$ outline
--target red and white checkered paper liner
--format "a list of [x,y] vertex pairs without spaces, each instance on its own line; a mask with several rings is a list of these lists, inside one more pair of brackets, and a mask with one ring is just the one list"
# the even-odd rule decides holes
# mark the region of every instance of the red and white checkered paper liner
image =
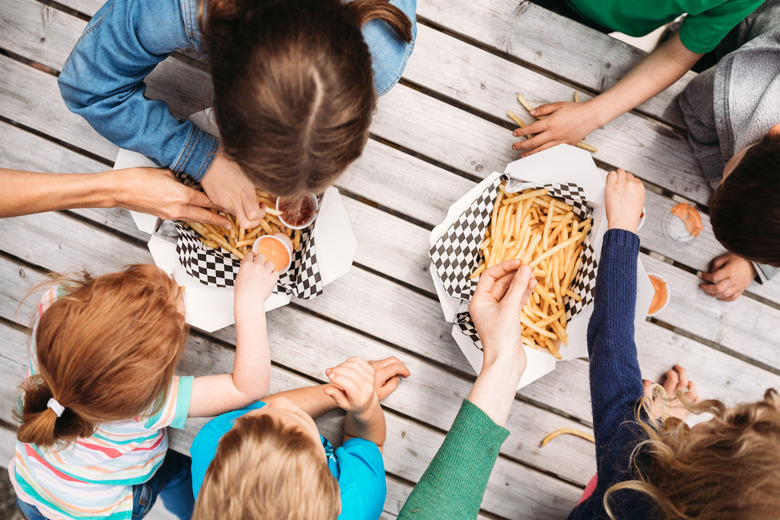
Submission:
[[[430,256],[435,270],[447,294],[462,301],[454,320],[463,333],[472,339],[478,349],[482,349],[481,342],[468,312],[468,305],[476,287],[478,280],[468,278],[479,264],[480,253],[479,248],[490,221],[491,215],[501,184],[509,179],[508,174],[496,178],[456,220],[436,242],[430,250]],[[582,297],[580,302],[568,296],[563,297],[567,320],[575,316],[592,301],[596,282],[597,264],[590,233],[583,243],[582,266],[571,286],[572,291]],[[584,220],[591,216],[584,190],[574,183],[540,185],[527,183],[517,186],[517,192],[527,189],[546,188],[551,196],[570,205],[577,216]]]

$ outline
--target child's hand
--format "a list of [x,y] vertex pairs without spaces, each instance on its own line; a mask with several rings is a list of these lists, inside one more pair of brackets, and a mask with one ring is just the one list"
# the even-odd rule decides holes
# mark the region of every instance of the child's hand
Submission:
[[351,357],[336,367],[327,369],[326,374],[333,386],[327,386],[324,391],[328,396],[332,398],[341,409],[359,416],[378,404],[378,398],[374,388],[374,368],[364,359],[357,357]]
[[526,126],[515,130],[513,134],[516,138],[523,135],[537,134],[529,139],[512,144],[514,150],[527,150],[521,157],[525,157],[562,143],[574,145],[580,141],[590,132],[601,126],[597,121],[596,114],[592,113],[592,104],[588,103],[557,102],[540,106],[532,110],[531,114],[535,117],[545,117]]
[[701,399],[697,392],[696,386],[694,382],[689,380],[685,369],[678,365],[674,365],[674,367],[665,374],[663,379],[660,383],[666,392],[667,396],[671,400],[667,402],[653,395],[652,382],[648,380],[643,380],[645,396],[652,401],[651,412],[655,419],[662,419],[665,407],[668,412],[669,416],[685,419],[690,413],[680,402],[676,397],[678,390],[685,394],[686,399],[694,403],[698,403]]
[[220,148],[210,168],[202,180],[201,185],[211,201],[236,217],[240,226],[246,230],[258,226],[265,213],[264,209],[260,205],[257,200],[255,187],[237,164],[226,157]]
[[235,286],[234,309],[237,319],[239,314],[254,309],[259,309],[264,313],[264,303],[270,295],[278,279],[278,272],[273,270],[273,263],[266,260],[262,254],[255,255],[251,250],[245,256],[241,263],[240,269],[236,279]]
[[404,363],[394,357],[390,357],[382,360],[368,361],[375,371],[374,380],[374,389],[380,402],[388,396],[397,389],[400,379],[408,377],[411,373]]
[[608,221],[609,229],[623,229],[636,233],[638,224],[641,216],[645,197],[645,190],[642,182],[631,174],[622,169],[608,173],[606,182],[605,193],[606,214]]
[[707,294],[723,301],[735,301],[757,276],[756,270],[752,262],[732,253],[727,253],[713,260],[711,272],[702,274],[702,278],[710,283],[700,284],[700,288]]
[[513,363],[522,375],[526,362],[525,352],[522,346],[521,311],[531,294],[537,283],[530,269],[526,266],[521,266],[520,260],[509,260],[489,268],[481,274],[478,284],[469,306],[470,313],[483,345],[485,362],[483,368],[493,363],[498,359],[502,359],[501,363]]

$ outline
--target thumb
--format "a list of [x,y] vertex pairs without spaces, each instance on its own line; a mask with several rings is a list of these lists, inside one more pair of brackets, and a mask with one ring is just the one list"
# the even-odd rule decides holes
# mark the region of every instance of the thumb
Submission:
[[523,307],[527,301],[534,286],[536,281],[533,277],[533,273],[529,267],[524,265],[519,268],[515,274],[504,298],[504,301],[513,308],[519,309]]
[[561,108],[562,104],[563,103],[557,102],[555,103],[545,104],[535,108],[530,111],[531,115],[535,117],[540,117],[549,115]]
[[717,271],[719,269],[725,264],[729,261],[731,254],[727,253],[720,256],[713,260],[711,272]]

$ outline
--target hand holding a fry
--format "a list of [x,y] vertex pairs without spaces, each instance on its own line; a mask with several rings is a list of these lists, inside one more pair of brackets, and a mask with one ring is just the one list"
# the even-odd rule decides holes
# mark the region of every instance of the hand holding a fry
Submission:
[[583,139],[592,131],[602,126],[597,114],[593,111],[589,102],[578,103],[570,102],[557,102],[539,106],[529,111],[538,120],[524,127],[516,129],[513,133],[514,137],[529,136],[528,140],[522,140],[513,144],[513,149],[525,151],[521,156],[525,157],[563,143],[575,145]]
[[240,316],[258,310],[264,313],[264,303],[270,295],[278,279],[278,272],[273,270],[273,263],[266,260],[263,255],[250,252],[242,258],[241,266],[235,283],[234,311],[238,322]]
[[512,362],[520,375],[525,370],[526,356],[523,348],[522,335],[521,312],[537,283],[530,268],[521,265],[520,260],[508,260],[492,267],[483,272],[469,306],[470,313],[484,348],[484,366],[490,366],[500,358],[502,363]]
[[645,190],[641,181],[621,168],[608,174],[605,189],[605,199],[606,213],[609,229],[622,229],[636,233],[645,199]]
[[220,148],[210,168],[200,183],[210,199],[221,208],[236,216],[239,226],[244,229],[249,229],[258,226],[264,215],[264,210],[257,201],[255,187],[237,164],[226,157]]

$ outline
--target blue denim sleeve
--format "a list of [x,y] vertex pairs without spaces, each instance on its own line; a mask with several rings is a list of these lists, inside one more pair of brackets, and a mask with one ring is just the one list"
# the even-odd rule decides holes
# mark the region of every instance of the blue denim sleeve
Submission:
[[374,77],[374,84],[378,95],[383,95],[388,91],[399,81],[414,47],[417,26],[416,21],[416,0],[390,0],[391,3],[403,11],[412,23],[412,42],[408,44],[402,40],[388,24],[380,20],[373,20],[365,25],[362,31],[364,40],[369,47],[372,57],[372,66]]
[[166,103],[146,98],[144,78],[172,52],[195,43],[193,16],[197,13],[191,1],[167,0],[110,0],[93,17],[71,53],[58,80],[61,93],[69,109],[85,118],[96,131],[118,146],[142,153],[160,165],[200,180],[211,165],[218,147],[218,140],[201,130],[189,120],[180,121],[173,117]]

